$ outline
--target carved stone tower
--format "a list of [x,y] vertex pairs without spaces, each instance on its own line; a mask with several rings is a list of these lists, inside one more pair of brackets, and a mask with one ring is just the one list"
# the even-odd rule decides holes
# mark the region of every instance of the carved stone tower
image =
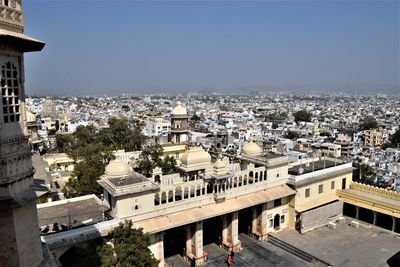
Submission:
[[34,170],[31,161],[31,156],[26,125],[25,95],[24,84],[24,52],[39,51],[44,47],[44,43],[29,37],[23,34],[24,26],[20,0],[0,0],[0,86],[1,90],[0,113],[0,266],[39,266],[43,260],[36,206],[36,194],[33,179]]
[[188,141],[189,125],[188,116],[186,108],[183,107],[180,102],[178,102],[176,107],[172,109],[171,114],[171,128],[170,141],[173,143],[183,143]]

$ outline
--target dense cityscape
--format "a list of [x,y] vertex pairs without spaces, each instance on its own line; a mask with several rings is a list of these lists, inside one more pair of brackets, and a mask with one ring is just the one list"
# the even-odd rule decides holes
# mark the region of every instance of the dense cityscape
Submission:
[[[16,267],[136,266],[140,267],[239,266],[247,267],[288,266],[326,267],[331,266],[400,266],[400,86],[395,66],[386,63],[398,54],[398,48],[391,52],[391,30],[385,24],[400,17],[392,10],[399,5],[391,1],[379,3],[312,2],[313,7],[326,13],[316,19],[327,27],[320,28],[308,3],[301,3],[302,12],[294,7],[299,3],[282,3],[266,1],[226,3],[233,13],[219,11],[204,24],[203,13],[212,15],[219,3],[178,2],[165,19],[165,12],[157,12],[171,7],[158,2],[122,1],[103,9],[106,2],[98,1],[93,7],[90,1],[45,3],[28,4],[28,10],[51,16],[67,16],[69,23],[50,28],[47,16],[40,16],[50,39],[54,36],[71,38],[62,52],[57,53],[65,62],[48,70],[24,54],[65,46],[55,40],[55,47],[24,34],[25,20],[20,0],[0,0],[0,84],[1,94],[0,123],[0,267]],[[266,84],[276,73],[265,79],[266,69],[273,64],[291,87],[295,84],[325,84],[315,93],[305,93],[304,86],[293,93],[256,86],[241,93],[222,93],[231,83]],[[110,80],[121,88],[127,84],[138,87],[149,76],[148,88],[164,82],[166,88],[158,86],[160,92],[177,85],[176,72],[184,84],[186,78],[195,82],[183,93],[145,93],[132,89],[132,93],[99,94]],[[54,92],[40,97],[30,90],[38,81],[30,78],[45,74],[51,83],[56,68],[60,74]],[[76,59],[68,53],[81,29],[85,29],[79,49],[89,40],[97,39]],[[313,37],[301,52],[290,53],[303,45],[295,31],[303,23],[303,31]],[[354,94],[325,89],[348,84],[368,85],[368,89],[355,85]],[[96,86],[91,96],[85,96],[82,88],[66,89],[71,79],[81,86]],[[219,93],[209,88],[193,94],[193,87],[203,88],[206,83],[225,85]],[[341,14],[345,7],[356,10],[364,20],[354,20]],[[266,16],[258,11],[277,10],[283,15],[296,11],[284,21],[280,16]],[[337,50],[331,48],[325,32],[338,34],[344,40],[333,38]],[[79,5],[74,15],[83,16],[90,22],[78,19],[71,21],[70,5]],[[326,15],[351,26],[343,35],[341,25],[333,25]],[[91,50],[99,52],[105,43],[107,52],[114,51],[109,58],[98,52],[92,59]],[[127,45],[131,51],[120,56],[121,48],[113,49],[115,43]],[[221,76],[213,81],[215,67],[222,62]],[[172,60],[172,64],[158,73],[158,64]],[[179,48],[184,43],[194,57],[187,61],[188,53]],[[132,54],[135,60],[124,69],[124,60]],[[267,48],[259,44],[266,40],[265,45],[279,39],[278,45]],[[368,95],[375,83],[385,88]],[[367,40],[360,49],[356,33]],[[278,20],[278,30],[274,33],[273,24],[265,19]],[[100,14],[107,15],[106,19],[87,19]],[[295,45],[284,41],[287,31]],[[229,81],[223,82],[224,70],[228,70]],[[69,56],[76,65],[68,70]],[[69,24],[81,22],[72,32]],[[326,62],[338,67],[333,73]],[[39,84],[44,87],[48,81],[39,79]],[[386,38],[378,38],[384,28]],[[160,37],[172,42],[157,42]],[[239,43],[240,56],[234,51]],[[200,16],[200,24],[186,25],[197,21]],[[128,26],[130,35],[121,29]],[[328,47],[328,53],[317,54]],[[294,17],[303,13],[301,21]],[[286,74],[298,82],[292,83]],[[55,7],[57,12],[46,12]]]

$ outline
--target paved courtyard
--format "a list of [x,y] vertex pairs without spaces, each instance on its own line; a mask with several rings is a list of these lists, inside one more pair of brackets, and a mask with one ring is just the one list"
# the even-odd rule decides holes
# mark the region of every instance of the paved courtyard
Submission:
[[379,267],[388,266],[385,261],[400,250],[400,237],[378,228],[370,228],[365,226],[361,226],[357,229],[346,224],[337,224],[337,229],[332,229],[325,227],[321,227],[302,235],[295,231],[287,229],[273,235],[276,237],[318,258],[327,262],[333,266],[350,267],[364,266]]
[[[259,242],[243,234],[241,234],[239,238],[241,240],[243,249],[239,252],[235,253],[236,263],[234,266],[253,267],[279,266],[283,267],[290,266],[308,267],[327,266],[316,263],[310,263],[299,258],[265,241]],[[209,259],[204,266],[215,267],[227,266],[226,261],[228,252],[220,248],[215,244],[209,244],[204,247],[205,250],[209,252]],[[191,266],[178,255],[166,259],[166,262],[169,267],[172,262],[174,267],[184,267]]]

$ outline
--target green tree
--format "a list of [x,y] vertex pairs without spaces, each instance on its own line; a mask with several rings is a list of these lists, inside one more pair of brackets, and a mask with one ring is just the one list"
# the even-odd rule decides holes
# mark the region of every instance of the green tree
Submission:
[[161,165],[162,173],[165,174],[171,174],[175,172],[175,165],[177,164],[175,158],[171,156],[167,156],[161,161]]
[[158,167],[162,167],[162,162],[161,158],[163,150],[161,146],[157,143],[153,144],[151,144],[144,148],[141,153],[138,161],[137,164],[140,173],[141,173],[147,177],[150,177],[153,169],[158,166]]
[[300,121],[309,122],[311,121],[311,114],[309,113],[305,110],[301,110],[299,111],[298,111],[294,114],[295,120],[296,123]]
[[74,138],[71,134],[56,134],[55,138],[56,140],[56,147],[57,151],[62,153],[66,153],[69,148],[71,147],[74,142],[75,139]]
[[113,157],[112,152],[109,148],[100,143],[101,144],[90,144],[86,146],[77,148],[70,151],[76,152],[76,158],[82,159],[75,166],[72,176],[68,181],[62,190],[67,198],[75,197],[90,194],[95,194],[100,196],[101,192],[101,186],[96,182],[104,173],[105,167]]
[[291,139],[291,140],[295,139],[299,137],[299,134],[297,132],[289,130],[286,136],[286,138]]
[[149,236],[143,233],[143,228],[134,229],[132,221],[128,221],[123,224],[121,224],[113,230],[103,244],[97,248],[100,257],[102,267],[128,267],[132,266],[143,267],[154,267],[158,266],[159,261],[155,259],[149,248],[150,242]]
[[360,121],[360,123],[359,130],[361,131],[365,130],[376,129],[378,128],[378,123],[375,118],[368,116],[364,118]]
[[391,143],[398,147],[400,147],[400,129],[398,129],[391,137],[390,139]]

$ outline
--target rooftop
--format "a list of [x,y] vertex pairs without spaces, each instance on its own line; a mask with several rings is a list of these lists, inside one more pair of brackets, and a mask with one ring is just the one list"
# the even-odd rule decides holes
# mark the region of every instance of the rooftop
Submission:
[[340,162],[332,160],[327,159],[325,160],[320,160],[312,162],[305,164],[298,165],[291,168],[289,168],[288,173],[292,175],[300,175],[316,171],[341,165],[345,163],[345,162],[340,161]]

